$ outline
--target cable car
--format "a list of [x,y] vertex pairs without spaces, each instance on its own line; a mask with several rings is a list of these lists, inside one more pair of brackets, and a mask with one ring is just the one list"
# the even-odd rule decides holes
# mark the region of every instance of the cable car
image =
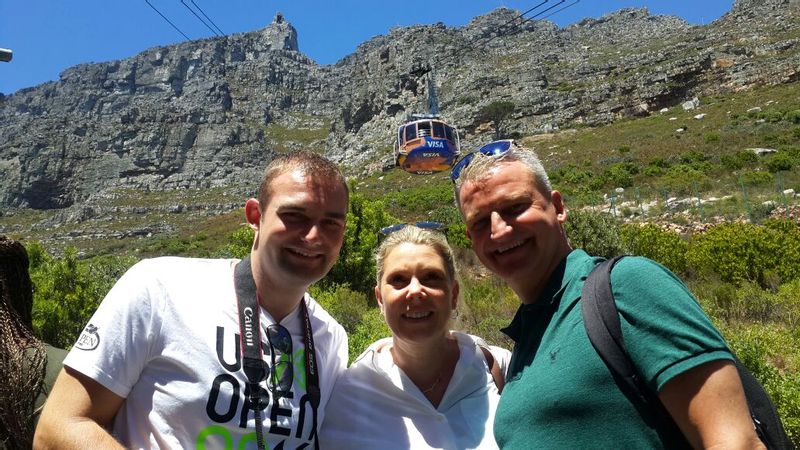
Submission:
[[395,160],[397,166],[408,172],[418,174],[428,174],[441,171],[449,170],[456,161],[460,153],[460,143],[458,131],[434,115],[414,115],[411,120],[399,127],[395,147]]

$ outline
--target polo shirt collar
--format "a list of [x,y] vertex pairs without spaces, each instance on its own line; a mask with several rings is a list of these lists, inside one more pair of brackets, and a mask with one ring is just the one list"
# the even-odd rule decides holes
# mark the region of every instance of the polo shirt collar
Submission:
[[577,263],[590,256],[580,249],[575,249],[570,252],[558,265],[551,276],[542,292],[534,303],[530,304],[522,304],[518,309],[511,323],[501,331],[517,343],[525,328],[526,317],[537,316],[549,311],[558,305],[564,292],[581,264]]

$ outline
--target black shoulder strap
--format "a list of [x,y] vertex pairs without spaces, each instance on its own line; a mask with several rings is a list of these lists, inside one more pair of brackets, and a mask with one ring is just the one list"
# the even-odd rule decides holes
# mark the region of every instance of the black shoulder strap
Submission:
[[688,444],[655,392],[648,387],[635,368],[625,347],[617,308],[611,287],[610,277],[612,268],[623,256],[619,256],[599,263],[591,272],[585,282],[582,293],[581,308],[585,327],[590,341],[598,354],[610,370],[621,391],[628,397],[647,423],[658,431],[670,448],[689,448]]

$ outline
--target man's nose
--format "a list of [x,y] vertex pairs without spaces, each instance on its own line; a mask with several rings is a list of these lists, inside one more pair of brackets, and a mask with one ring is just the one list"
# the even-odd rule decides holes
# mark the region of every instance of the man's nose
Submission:
[[319,224],[312,224],[305,234],[304,239],[307,241],[312,242],[317,241],[321,237],[320,232],[320,228]]
[[491,239],[498,239],[502,237],[512,229],[498,212],[491,212]]

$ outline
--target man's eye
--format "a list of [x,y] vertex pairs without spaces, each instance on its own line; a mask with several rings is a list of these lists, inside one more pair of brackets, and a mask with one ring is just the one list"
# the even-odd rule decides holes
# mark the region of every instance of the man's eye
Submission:
[[480,231],[486,228],[489,222],[489,218],[483,218],[473,222],[469,227],[471,231]]
[[340,229],[345,227],[345,225],[342,221],[333,219],[327,219],[322,222],[322,224],[325,228],[332,229]]
[[527,209],[528,205],[524,203],[518,203],[520,204],[515,204],[506,209],[506,213],[513,215],[518,215],[525,211]]

